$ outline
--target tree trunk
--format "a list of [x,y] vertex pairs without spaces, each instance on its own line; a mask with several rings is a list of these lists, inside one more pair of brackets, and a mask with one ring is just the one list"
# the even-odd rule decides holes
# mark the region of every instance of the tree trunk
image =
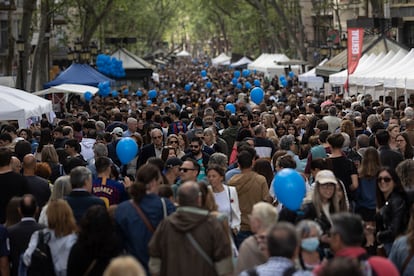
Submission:
[[[19,69],[17,76],[17,87],[24,90],[26,88],[27,74],[29,67],[29,62],[31,51],[30,31],[31,27],[33,11],[35,10],[36,4],[36,0],[24,0],[23,5],[23,14],[21,23],[20,34],[25,43],[25,46],[22,58],[22,64],[19,64]],[[22,68],[20,68],[20,65],[22,65]]]
[[[13,36],[13,32],[12,27],[13,25],[14,11],[10,10],[8,12],[8,16],[7,20],[8,22],[7,26],[8,44],[8,52],[6,62],[6,74],[7,76],[11,76],[14,72],[12,72],[13,68],[13,62],[15,55],[15,40],[16,40]],[[15,6],[15,1],[11,0],[10,3],[11,6]],[[18,66],[14,67],[17,68],[17,67]]]
[[50,32],[50,15],[49,13],[50,9],[49,0],[42,0],[40,8],[40,18],[39,35],[36,47],[34,53],[33,61],[32,76],[31,81],[30,90],[33,91],[40,89],[44,83],[48,80],[48,72],[49,64],[48,49],[49,37],[46,37],[46,33],[49,29]]

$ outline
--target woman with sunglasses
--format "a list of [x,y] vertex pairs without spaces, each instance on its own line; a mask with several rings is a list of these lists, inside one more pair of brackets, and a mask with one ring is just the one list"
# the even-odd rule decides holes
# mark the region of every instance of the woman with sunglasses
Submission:
[[405,231],[408,219],[408,213],[407,215],[408,208],[406,194],[395,171],[387,167],[382,167],[377,176],[377,211],[375,219],[376,219],[376,231],[377,229],[376,238],[377,242],[384,245],[385,253],[388,255],[395,238],[402,234]]
[[170,134],[167,138],[167,146],[175,149],[175,153],[178,158],[182,158],[185,154],[183,150],[180,147],[180,140],[179,136],[178,136],[174,134]]

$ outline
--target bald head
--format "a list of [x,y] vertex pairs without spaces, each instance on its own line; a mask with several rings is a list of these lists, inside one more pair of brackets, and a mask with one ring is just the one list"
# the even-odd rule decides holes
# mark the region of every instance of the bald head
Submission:
[[35,156],[32,154],[28,154],[24,156],[23,161],[23,165],[24,175],[34,175],[34,173],[36,166],[36,161],[37,163]]
[[190,206],[197,207],[201,206],[200,193],[199,185],[194,181],[187,181],[180,186],[178,192],[178,201],[180,206]]

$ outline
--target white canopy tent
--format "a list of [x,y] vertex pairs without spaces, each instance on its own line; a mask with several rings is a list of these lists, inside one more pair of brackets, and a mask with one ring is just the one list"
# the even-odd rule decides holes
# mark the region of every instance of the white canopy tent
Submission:
[[[271,78],[277,75],[279,76],[287,74],[285,72],[286,65],[278,65],[277,62],[286,62],[290,60],[286,55],[282,54],[272,54],[264,53],[258,57],[258,58],[248,65],[248,69],[253,70],[264,73],[266,77],[270,77]],[[300,66],[296,65],[294,65],[289,67],[298,75]]]
[[[323,88],[324,84],[324,80],[323,77],[317,76],[316,73],[316,67],[298,76],[298,80],[301,82],[306,82],[308,87],[314,89],[319,89]],[[321,66],[327,62],[328,60],[326,57],[323,61],[318,64],[318,66]]]
[[191,57],[191,54],[185,50],[183,50],[175,55],[178,57],[188,58]]
[[253,61],[248,58],[244,56],[241,59],[236,62],[235,62],[230,65],[234,68],[245,66],[253,62]]
[[28,120],[33,117],[40,117],[44,114],[46,114],[50,121],[54,119],[54,115],[51,101],[42,98],[30,93],[20,90],[4,86],[0,86],[0,120],[18,120],[19,128],[28,127]]
[[349,84],[352,85],[363,85],[361,76],[365,75],[378,65],[378,66],[384,62],[384,59],[386,63],[388,59],[394,55],[394,53],[390,51],[386,56],[383,52],[378,55],[373,57],[370,55],[366,62],[360,64],[357,68],[354,73],[349,76]]
[[32,93],[35,95],[42,96],[50,94],[58,93],[62,93],[67,94],[72,93],[77,94],[83,96],[86,92],[90,92],[94,95],[100,90],[96,87],[86,85],[68,84],[62,84],[60,85],[51,87],[47,89],[39,91]]
[[215,66],[221,66],[230,65],[231,59],[232,58],[228,56],[224,53],[221,53],[220,55],[215,58],[212,59],[212,65]]
[[383,84],[377,80],[376,80],[375,76],[376,76],[380,73],[387,70],[396,63],[400,61],[402,59],[407,55],[407,51],[402,49],[396,53],[389,59],[385,57],[385,62],[381,62],[381,64],[373,67],[371,70],[362,75],[356,77],[357,81],[360,85],[371,87],[377,86]]
[[[329,83],[335,85],[344,85],[347,79],[348,73],[348,69],[344,70],[334,74],[331,74],[329,77]],[[354,73],[357,72],[358,68],[363,64],[370,61],[375,58],[375,55],[373,54],[371,55],[363,55],[360,59],[357,67]]]

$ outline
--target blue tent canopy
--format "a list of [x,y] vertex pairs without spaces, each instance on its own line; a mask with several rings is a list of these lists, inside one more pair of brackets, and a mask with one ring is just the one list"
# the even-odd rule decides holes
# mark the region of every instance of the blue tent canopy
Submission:
[[71,66],[57,76],[54,80],[47,83],[43,85],[45,89],[62,84],[75,84],[88,85],[97,87],[100,82],[108,81],[114,84],[114,80],[111,79],[100,73],[90,66],[86,64],[73,63]]

